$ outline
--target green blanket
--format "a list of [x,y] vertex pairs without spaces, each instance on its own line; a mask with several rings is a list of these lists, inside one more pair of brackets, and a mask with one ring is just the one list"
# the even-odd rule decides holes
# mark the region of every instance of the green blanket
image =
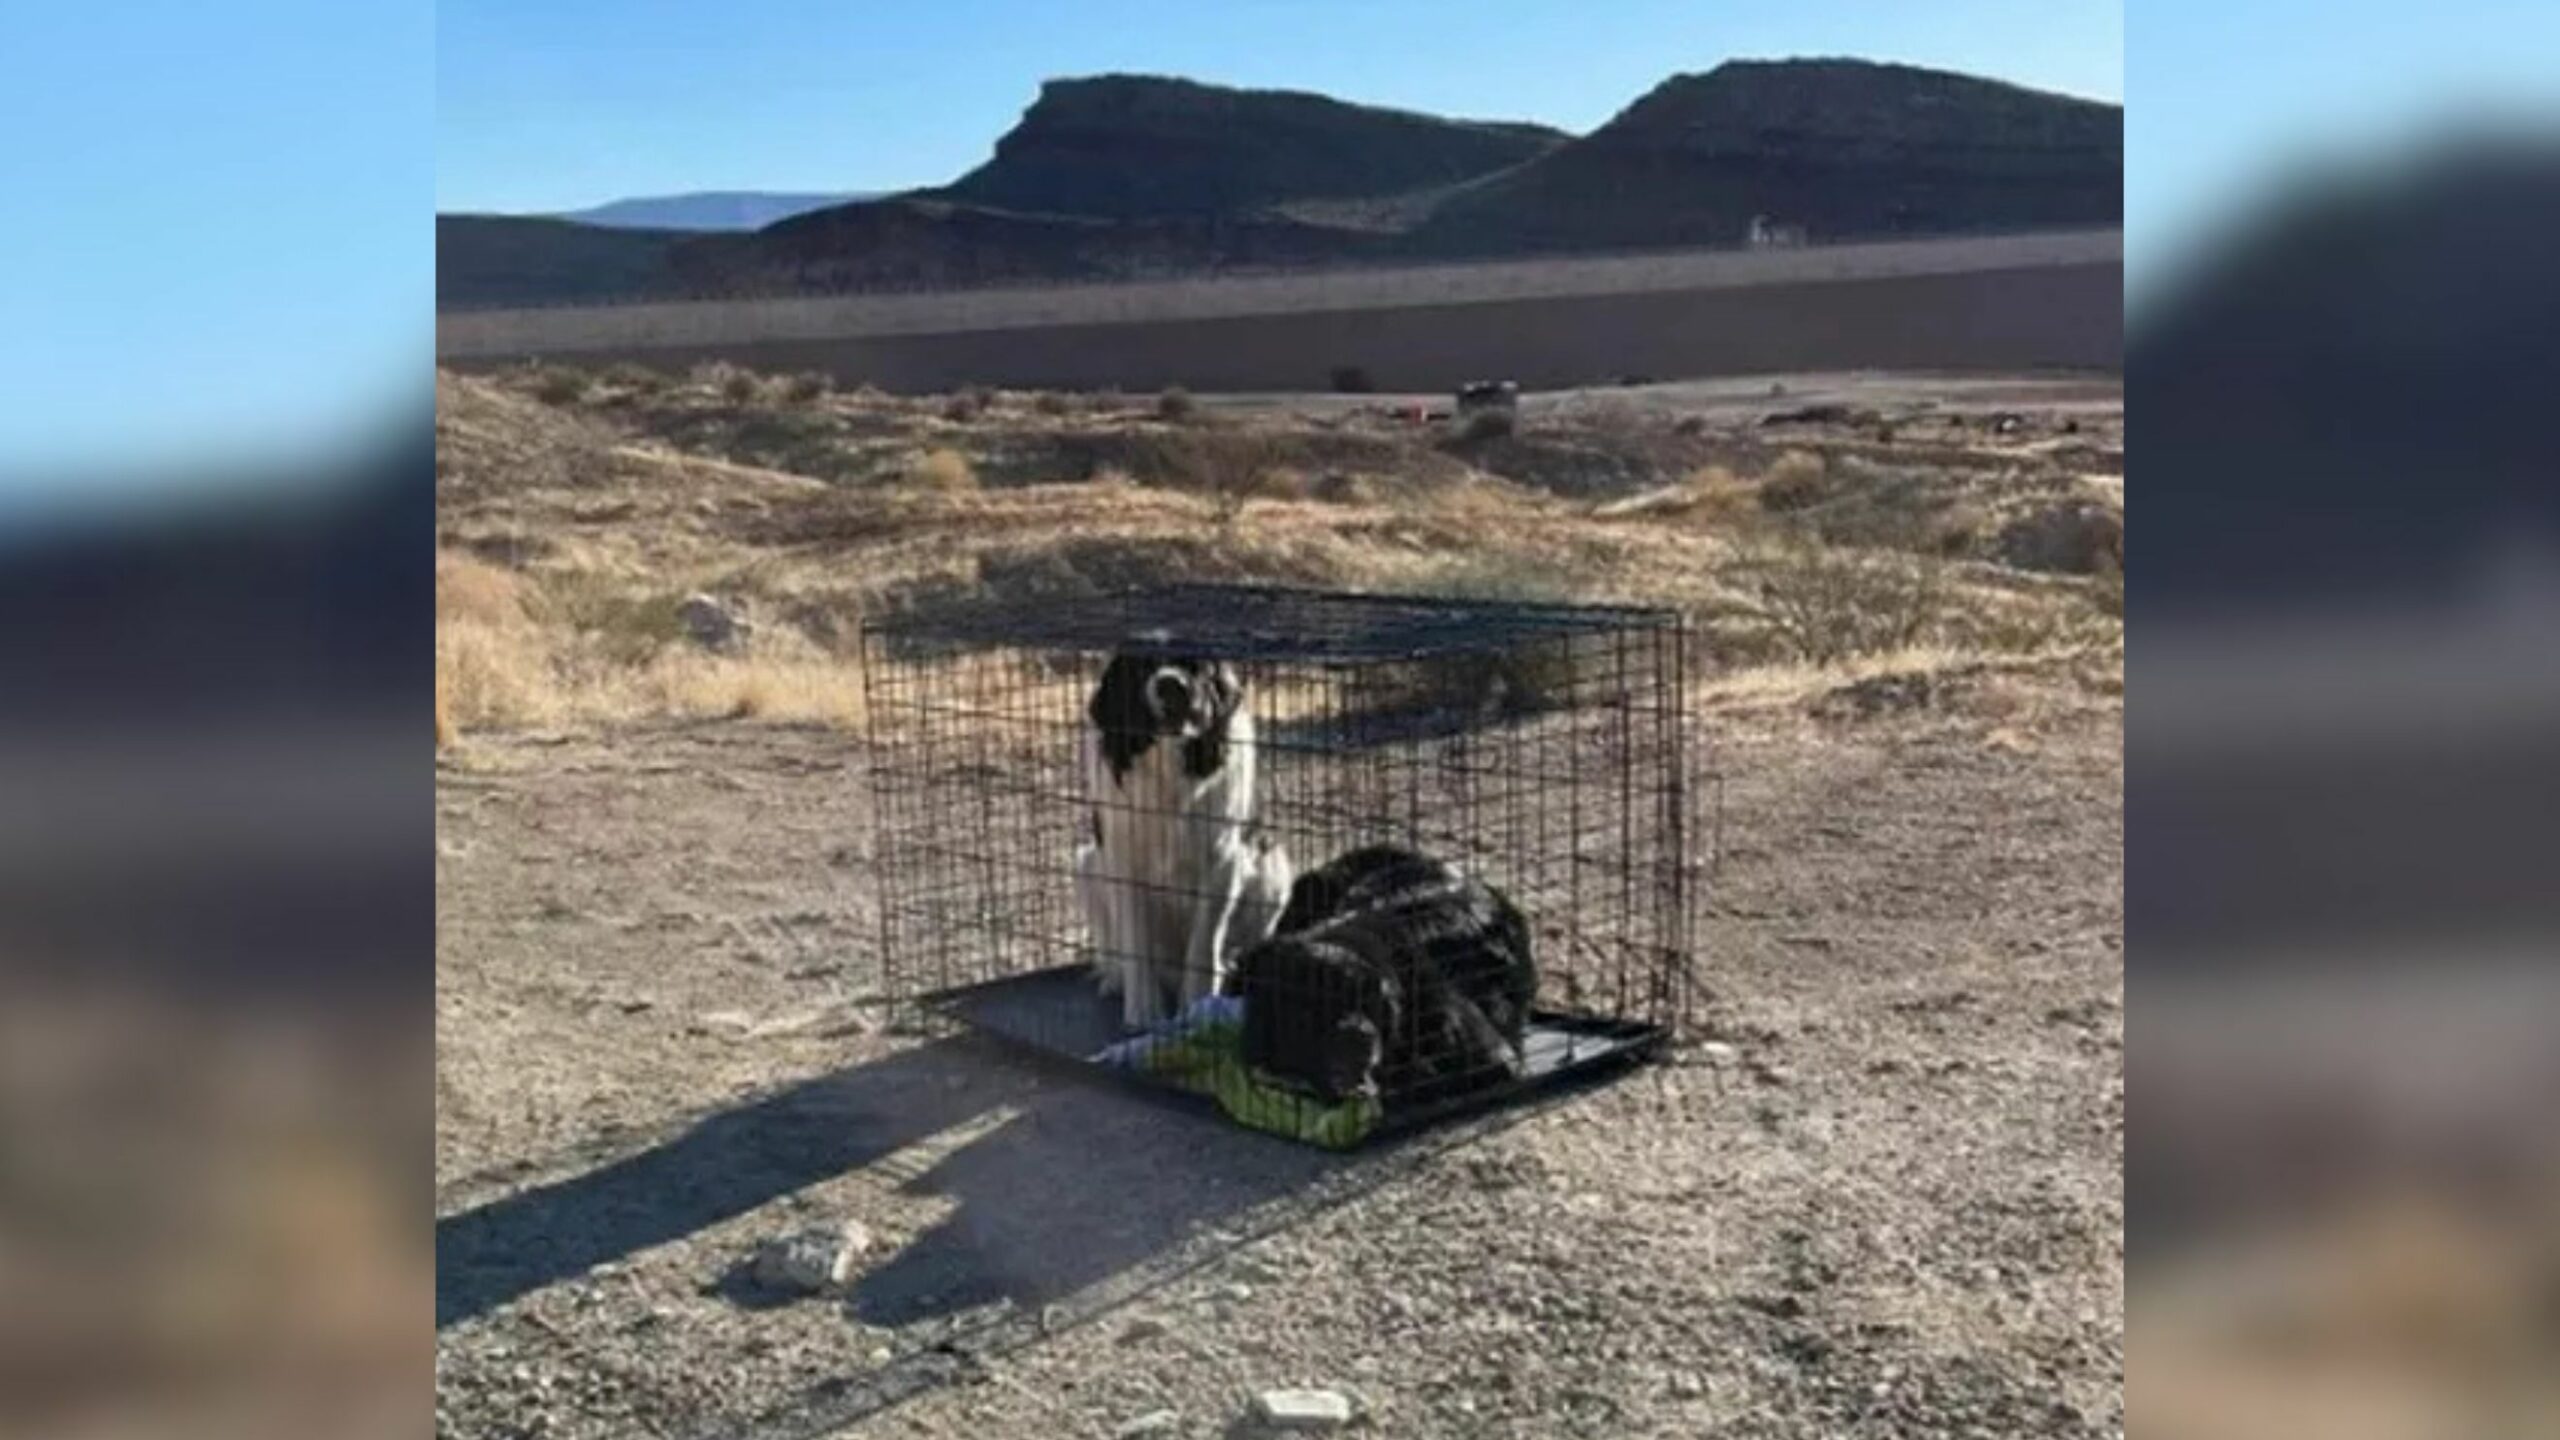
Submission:
[[1094,1057],[1102,1063],[1133,1069],[1187,1091],[1210,1096],[1230,1119],[1248,1127],[1327,1148],[1346,1149],[1359,1145],[1375,1127],[1382,1111],[1374,1096],[1329,1105],[1272,1081],[1244,1064],[1240,1053],[1242,1029],[1240,1004],[1230,996],[1206,1000],[1151,1033],[1113,1046]]

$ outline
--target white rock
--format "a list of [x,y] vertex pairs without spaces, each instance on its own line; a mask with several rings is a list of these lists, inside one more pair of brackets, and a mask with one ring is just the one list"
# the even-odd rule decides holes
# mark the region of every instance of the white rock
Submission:
[[1179,1413],[1168,1409],[1161,1409],[1137,1416],[1119,1425],[1113,1432],[1114,1440],[1132,1440],[1136,1437],[1165,1433],[1179,1424]]
[[839,1228],[816,1228],[769,1240],[759,1248],[752,1266],[757,1283],[773,1289],[815,1293],[848,1285],[858,1272],[860,1259],[872,1243],[868,1230],[858,1222],[849,1221]]
[[1353,1407],[1348,1397],[1336,1391],[1319,1389],[1281,1389],[1259,1392],[1254,1401],[1254,1417],[1271,1429],[1307,1432],[1329,1431],[1348,1425],[1353,1417]]
[[1739,1049],[1727,1042],[1702,1042],[1697,1048],[1697,1056],[1706,1063],[1716,1065],[1732,1065],[1740,1059]]

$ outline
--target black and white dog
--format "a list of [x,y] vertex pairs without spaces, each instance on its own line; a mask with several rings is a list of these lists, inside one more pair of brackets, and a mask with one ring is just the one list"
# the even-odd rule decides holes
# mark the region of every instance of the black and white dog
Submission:
[[1243,1009],[1242,1054],[1247,1064],[1332,1102],[1367,1094],[1392,1107],[1525,1074],[1524,1035],[1539,983],[1528,927],[1518,910],[1497,890],[1415,850],[1382,844],[1353,850],[1298,878],[1274,934],[1239,957],[1236,982]]
[[1118,991],[1126,1026],[1140,1029],[1225,988],[1235,954],[1266,936],[1289,892],[1292,875],[1287,856],[1255,831],[1255,735],[1241,680],[1229,665],[1197,657],[1124,651],[1110,660],[1089,704],[1084,756],[1086,793],[1091,803],[1087,837],[1076,858],[1076,888],[1095,945],[1097,973],[1106,992]]

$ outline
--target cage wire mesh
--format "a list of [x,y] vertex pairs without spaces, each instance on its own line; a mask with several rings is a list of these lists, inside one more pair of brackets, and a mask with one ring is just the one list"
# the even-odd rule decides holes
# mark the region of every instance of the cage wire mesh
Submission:
[[[1199,585],[1060,601],[947,609],[872,621],[864,637],[885,992],[916,1017],[962,1023],[1047,1053],[1213,1097],[1235,1119],[1323,1143],[1347,1143],[1649,1053],[1682,1020],[1690,995],[1683,628],[1670,610]],[[1098,694],[1119,655],[1142,700],[1097,727]],[[1193,756],[1182,727],[1217,729],[1219,676],[1234,681],[1223,753]],[[1094,758],[1106,733],[1138,752],[1124,773]],[[1246,800],[1218,802],[1208,780],[1250,771]]]

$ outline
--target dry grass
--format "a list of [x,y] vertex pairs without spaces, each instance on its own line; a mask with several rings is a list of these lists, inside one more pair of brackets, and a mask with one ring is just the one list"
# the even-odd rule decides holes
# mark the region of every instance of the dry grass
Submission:
[[[1161,424],[1145,398],[962,395],[908,400],[856,389],[795,405],[786,383],[711,364],[640,396],[635,377],[607,376],[576,406],[548,407],[531,394],[539,374],[439,378],[439,637],[440,736],[497,726],[601,725],[648,715],[749,716],[845,723],[860,710],[850,653],[862,614],[984,596],[1031,603],[1171,580],[1256,580],[1336,588],[1579,597],[1672,604],[1689,615],[1706,674],[1729,692],[1757,673],[1781,689],[1852,684],[1895,656],[1950,667],[2066,657],[2054,683],[2120,693],[2121,597],[2121,489],[2087,484],[2074,461],[1956,464],[1949,442],[1919,430],[1891,449],[1854,436],[1802,432],[1777,451],[1756,428],[1682,430],[1656,416],[1555,417],[1534,439],[1470,450],[1392,416],[1244,412],[1209,423]],[[2004,555],[1999,537],[2021,518],[2064,507],[2099,512],[2094,574],[2055,573]],[[740,600],[757,626],[743,655],[706,655],[683,632],[675,608],[695,590]],[[1530,468],[1507,480],[1481,467],[1534,449],[1551,465],[1599,464],[1621,478],[1596,483]],[[1534,707],[1543,676],[1458,685]]]
[[670,650],[629,679],[610,718],[657,714],[704,718],[733,718],[818,723],[856,730],[866,715],[860,671],[854,665],[828,657],[731,657]]
[[570,569],[544,582],[464,555],[445,551],[437,560],[436,713],[439,749],[472,730],[563,727],[663,717],[748,718],[859,726],[864,712],[857,666],[796,637],[786,637],[752,654],[705,654],[676,635],[670,617],[677,602],[666,592],[635,591],[608,575]]

